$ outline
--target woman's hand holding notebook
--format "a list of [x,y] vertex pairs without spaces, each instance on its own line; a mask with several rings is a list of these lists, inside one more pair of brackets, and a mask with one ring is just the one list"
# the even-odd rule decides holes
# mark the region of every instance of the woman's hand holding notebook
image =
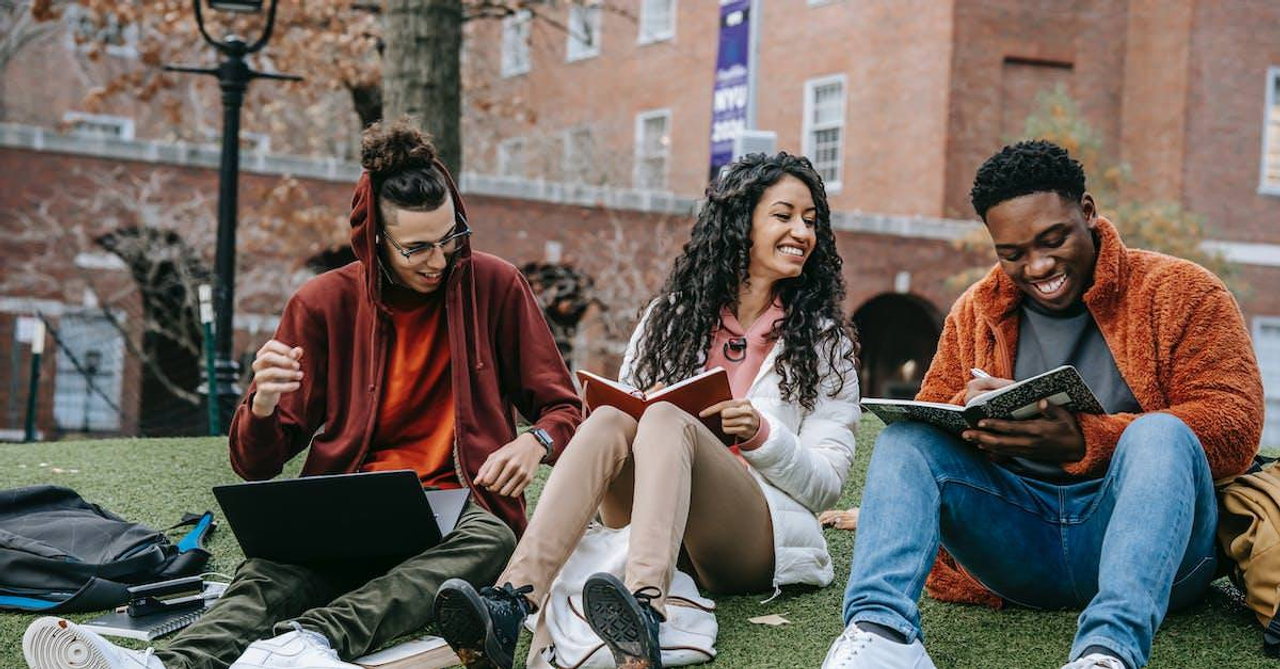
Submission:
[[[581,370],[577,371],[582,390],[582,397],[589,411],[601,406],[612,406],[639,420],[648,406],[660,402],[669,402],[695,417],[704,409],[717,403],[734,398],[724,368],[716,367],[702,373],[652,392],[647,393],[624,383]],[[736,442],[735,438],[723,432],[719,415],[715,415],[700,420],[728,446]]]

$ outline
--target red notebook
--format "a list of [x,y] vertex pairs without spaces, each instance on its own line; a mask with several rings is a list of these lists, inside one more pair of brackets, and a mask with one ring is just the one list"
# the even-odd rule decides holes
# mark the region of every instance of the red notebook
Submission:
[[[723,368],[716,367],[702,373],[648,394],[621,382],[608,379],[592,373],[580,370],[576,372],[582,387],[582,397],[589,410],[601,406],[612,406],[639,420],[648,406],[658,402],[669,402],[696,417],[700,411],[719,402],[725,401],[733,398],[727,374]],[[735,444],[738,438],[724,433],[721,427],[721,417],[717,414],[700,420],[727,445]]]

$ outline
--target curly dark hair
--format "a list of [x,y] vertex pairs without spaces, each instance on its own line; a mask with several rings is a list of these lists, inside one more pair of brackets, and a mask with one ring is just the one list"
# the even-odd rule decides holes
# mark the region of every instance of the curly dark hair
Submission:
[[[640,341],[634,376],[641,387],[677,381],[698,372],[712,333],[719,324],[721,308],[738,302],[739,288],[748,276],[753,212],[764,191],[785,176],[793,176],[807,185],[816,207],[815,245],[799,277],[779,281],[774,288],[783,306],[785,317],[773,326],[772,334],[785,342],[774,364],[783,398],[812,410],[821,384],[819,361],[823,357],[832,373],[830,396],[838,394],[845,386],[844,370],[857,368],[858,338],[851,321],[841,313],[845,289],[823,181],[808,159],[781,152],[775,155],[749,154],[729,165],[710,185],[689,239],[653,304]],[[838,360],[849,362],[848,368],[836,364]]]
[[384,224],[388,221],[389,206],[412,211],[431,211],[441,207],[449,193],[447,181],[437,165],[435,148],[429,137],[413,125],[407,117],[391,122],[381,121],[372,125],[361,134],[361,164],[368,171]]
[[1086,190],[1086,177],[1081,164],[1072,158],[1064,148],[1045,140],[1029,140],[1006,146],[986,160],[977,171],[970,195],[975,210],[984,221],[990,208],[1010,199],[1037,192],[1055,192],[1072,202],[1080,202]]

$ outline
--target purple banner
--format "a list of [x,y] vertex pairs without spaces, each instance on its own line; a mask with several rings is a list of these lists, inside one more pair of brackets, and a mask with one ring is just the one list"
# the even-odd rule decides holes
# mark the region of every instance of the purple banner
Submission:
[[720,31],[716,73],[713,91],[713,108],[711,128],[710,177],[714,178],[722,167],[732,161],[734,140],[746,129],[750,96],[749,68],[750,44],[750,0],[720,0]]

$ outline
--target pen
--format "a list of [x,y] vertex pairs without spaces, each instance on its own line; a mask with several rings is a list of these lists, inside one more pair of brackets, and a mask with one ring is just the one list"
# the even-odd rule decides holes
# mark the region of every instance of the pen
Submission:
[[970,371],[974,378],[991,378],[991,376],[983,370],[979,368],[973,367]]

